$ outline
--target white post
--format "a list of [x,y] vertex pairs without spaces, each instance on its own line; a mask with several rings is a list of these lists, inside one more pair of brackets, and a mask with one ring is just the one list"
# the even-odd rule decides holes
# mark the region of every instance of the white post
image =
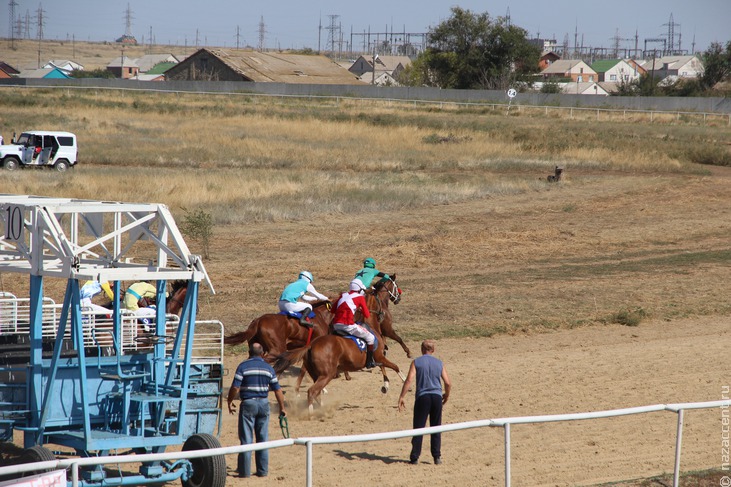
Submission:
[[505,486],[510,487],[511,483],[511,478],[510,453],[510,423],[506,423],[504,427],[505,429]]
[[313,483],[312,482],[312,441],[307,441],[306,444],[306,483],[307,487],[312,487]]
[[684,410],[679,408],[678,413],[677,431],[676,440],[676,450],[675,457],[674,472],[673,487],[678,487],[679,483],[679,474],[680,462],[682,439],[682,434],[683,422]]
[[78,487],[78,480],[79,482],[78,473],[78,463],[74,463],[71,465],[72,479],[72,487]]

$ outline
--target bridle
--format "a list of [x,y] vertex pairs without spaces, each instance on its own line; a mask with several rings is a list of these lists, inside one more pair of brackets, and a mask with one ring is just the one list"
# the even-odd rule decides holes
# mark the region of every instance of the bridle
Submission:
[[390,277],[386,281],[390,281],[393,285],[391,289],[387,288],[384,282],[378,289],[374,288],[371,290],[365,291],[375,297],[378,304],[378,310],[373,310],[369,309],[370,312],[377,315],[379,324],[383,322],[386,313],[383,310],[383,305],[378,296],[384,290],[389,296],[389,300],[396,304],[400,301],[401,292],[395,280]]

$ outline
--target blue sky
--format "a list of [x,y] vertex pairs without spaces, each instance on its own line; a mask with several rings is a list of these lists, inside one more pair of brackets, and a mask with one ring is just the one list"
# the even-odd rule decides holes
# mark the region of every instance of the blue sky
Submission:
[[[194,46],[197,38],[199,46],[236,46],[238,27],[240,44],[257,45],[259,40],[259,24],[262,18],[265,26],[265,46],[271,48],[318,48],[318,25],[329,26],[331,15],[336,15],[345,41],[351,40],[351,33],[398,31],[421,33],[449,17],[451,7],[456,5],[477,12],[488,12],[492,17],[505,16],[509,9],[512,22],[543,38],[555,38],[561,45],[566,35],[573,46],[576,30],[579,45],[612,48],[614,36],[630,39],[639,34],[639,48],[643,48],[645,38],[656,38],[667,34],[671,13],[683,49],[691,50],[693,39],[697,50],[705,50],[713,41],[724,42],[731,40],[731,0],[613,0],[606,2],[587,0],[561,0],[463,1],[419,0],[348,2],[329,0],[306,2],[299,0],[207,0],[42,0],[17,0],[16,15],[35,17],[40,5],[44,11],[44,39],[111,41],[125,33],[125,13],[128,3],[133,15],[131,33],[140,41],[149,42],[150,30],[156,43]],[[0,36],[9,37],[9,0],[0,0]],[[324,50],[329,32],[323,28],[319,39]],[[621,42],[622,48],[634,48],[634,40]],[[31,37],[36,35],[35,23],[31,29]],[[355,36],[355,44],[363,37]]]

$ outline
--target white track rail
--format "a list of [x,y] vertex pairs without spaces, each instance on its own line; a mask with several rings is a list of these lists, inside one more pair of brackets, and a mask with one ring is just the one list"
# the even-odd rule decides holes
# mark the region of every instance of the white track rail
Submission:
[[683,419],[685,410],[717,408],[727,408],[731,406],[731,400],[688,403],[664,404],[583,413],[500,418],[474,421],[408,430],[359,435],[319,437],[306,437],[295,439],[286,439],[253,444],[205,450],[138,455],[132,455],[69,459],[6,467],[0,467],[0,476],[44,469],[71,469],[72,479],[72,487],[78,487],[79,467],[84,466],[107,465],[153,461],[163,461],[198,458],[219,455],[237,454],[243,452],[278,448],[295,445],[304,445],[306,449],[306,486],[311,487],[313,474],[313,446],[317,444],[333,444],[378,441],[486,427],[503,427],[505,432],[505,485],[509,487],[511,483],[510,460],[510,425],[515,424],[529,424],[564,421],[586,420],[667,411],[678,414],[673,486],[678,487],[682,444]]

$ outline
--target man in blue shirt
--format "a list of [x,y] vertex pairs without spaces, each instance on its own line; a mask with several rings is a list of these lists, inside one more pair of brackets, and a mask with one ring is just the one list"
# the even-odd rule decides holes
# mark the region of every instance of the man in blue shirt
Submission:
[[[398,402],[398,410],[402,411],[405,407],[405,396],[414,381],[416,382],[416,395],[414,407],[413,429],[425,428],[427,416],[432,427],[441,425],[442,413],[442,406],[447,402],[451,389],[451,383],[442,361],[433,356],[435,349],[435,342],[431,340],[424,340],[421,346],[422,356],[412,361],[406,380],[403,385]],[[436,465],[441,464],[441,433],[431,434],[430,444],[432,456]],[[417,464],[421,452],[423,436],[412,436],[412,448],[410,456],[410,464]],[[442,394],[442,385],[440,380],[444,382],[444,391]]]
[[[268,441],[269,406],[268,397],[269,390],[273,390],[280,409],[280,416],[286,416],[283,394],[274,369],[262,359],[263,347],[258,343],[252,343],[249,352],[249,359],[244,361],[237,367],[227,400],[230,414],[236,413],[233,402],[237,397],[241,399],[240,411],[238,425],[239,437],[242,445],[254,443],[254,438],[257,443]],[[266,477],[268,473],[268,449],[255,451],[256,475],[260,477]],[[240,477],[251,477],[251,451],[238,454],[238,464],[237,469]]]

